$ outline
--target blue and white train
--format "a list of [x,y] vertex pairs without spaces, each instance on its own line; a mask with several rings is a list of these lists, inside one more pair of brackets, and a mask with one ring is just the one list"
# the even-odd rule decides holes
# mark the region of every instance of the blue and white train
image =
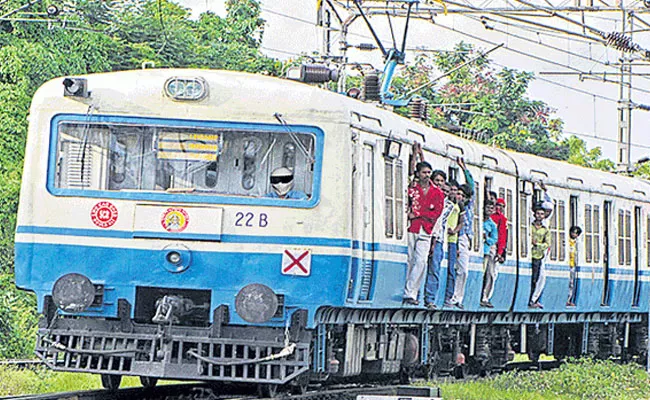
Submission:
[[[309,380],[418,371],[462,374],[469,367],[481,372],[502,368],[516,350],[536,359],[541,354],[614,356],[647,362],[650,280],[650,183],[524,154],[519,154],[481,145],[397,115],[370,102],[354,99],[309,85],[277,78],[226,71],[164,69],[107,73],[51,80],[38,90],[32,102],[16,236],[16,282],[19,287],[36,293],[41,316],[35,353],[53,370],[99,373],[106,388],[117,388],[123,375],[140,376],[144,385],[154,385],[159,378],[254,383],[268,394],[285,384],[304,389]],[[401,306],[407,259],[406,192],[410,147],[421,142],[426,161],[463,181],[454,160],[462,155],[476,182],[475,238],[482,238],[479,207],[487,191],[495,191],[506,200],[509,235],[506,263],[500,265],[492,309],[479,308],[483,275],[480,239],[473,242],[464,310]],[[533,183],[543,179],[555,203],[543,309],[528,309],[531,275],[529,210],[538,193]],[[569,272],[567,242],[570,225],[583,227],[579,243],[577,308],[566,308]],[[280,167],[294,172],[293,190],[304,195],[292,200],[272,195],[271,174]]]

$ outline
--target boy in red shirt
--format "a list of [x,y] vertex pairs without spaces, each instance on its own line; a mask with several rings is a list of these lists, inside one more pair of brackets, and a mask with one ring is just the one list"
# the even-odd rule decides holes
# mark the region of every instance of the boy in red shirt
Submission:
[[443,209],[444,195],[440,189],[431,182],[432,168],[428,162],[419,162],[416,166],[416,181],[408,189],[408,198],[409,206],[408,219],[410,224],[408,230],[408,266],[404,291],[403,304],[412,305],[418,305],[418,293],[422,284],[427,264],[427,260],[431,244],[433,227]]

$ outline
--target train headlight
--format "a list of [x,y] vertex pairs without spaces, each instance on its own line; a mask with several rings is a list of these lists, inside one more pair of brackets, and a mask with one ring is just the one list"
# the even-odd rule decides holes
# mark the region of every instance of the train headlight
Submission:
[[63,311],[71,313],[77,313],[85,311],[93,303],[95,296],[95,288],[90,279],[83,275],[76,273],[69,273],[59,278],[54,284],[52,291],[52,297],[56,306]]
[[178,77],[171,77],[165,83],[164,88],[166,95],[175,100],[186,101],[195,101],[203,99],[207,95],[208,89],[207,83],[203,78],[197,77],[192,78]]
[[271,319],[276,313],[278,306],[278,298],[271,288],[262,284],[254,283],[246,286],[239,291],[235,299],[235,308],[238,315],[247,322],[256,323],[262,323]]

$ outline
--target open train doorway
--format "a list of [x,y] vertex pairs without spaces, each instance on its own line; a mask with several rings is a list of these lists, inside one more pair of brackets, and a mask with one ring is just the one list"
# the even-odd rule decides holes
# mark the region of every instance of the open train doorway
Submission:
[[610,287],[609,276],[611,260],[610,253],[611,227],[611,217],[612,205],[611,201],[605,201],[603,207],[603,246],[604,250],[603,255],[603,286],[601,302],[601,306],[609,306],[610,302]]
[[640,271],[642,240],[641,233],[642,235],[641,214],[641,207],[636,206],[634,216],[634,253],[633,257],[634,263],[634,288],[632,306],[637,307],[639,306],[640,298]]

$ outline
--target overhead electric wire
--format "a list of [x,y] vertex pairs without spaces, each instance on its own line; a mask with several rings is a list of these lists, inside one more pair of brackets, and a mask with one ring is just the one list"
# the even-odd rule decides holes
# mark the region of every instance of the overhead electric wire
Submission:
[[[592,139],[602,141],[614,143],[618,143],[619,142],[615,139],[607,138],[598,136],[594,134],[595,135],[591,135],[584,133],[579,133],[577,132],[564,130],[563,133],[565,134],[578,136]],[[636,147],[644,149],[650,149],[650,146],[642,144],[634,143],[630,143],[630,145]]]
[[[519,35],[492,27],[489,29],[530,43],[548,48],[568,55],[601,65],[608,68],[613,68],[618,70],[618,66],[590,57],[554,46]],[[465,17],[476,21],[478,18],[471,16],[465,16]],[[644,89],[636,88],[632,89],[648,93]],[[645,80],[650,80],[648,77],[640,76],[639,77]],[[587,76],[590,72],[584,72]],[[490,20],[494,22],[499,23],[498,21]]]

